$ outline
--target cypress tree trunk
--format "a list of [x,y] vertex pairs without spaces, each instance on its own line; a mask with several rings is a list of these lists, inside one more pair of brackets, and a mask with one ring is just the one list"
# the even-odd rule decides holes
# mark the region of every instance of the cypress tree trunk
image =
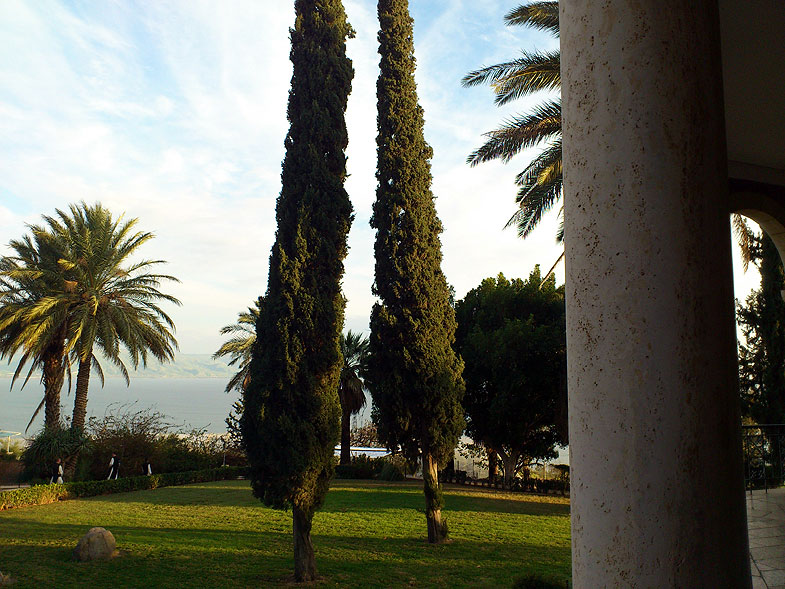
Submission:
[[463,395],[462,363],[453,350],[456,324],[446,279],[441,270],[440,222],[437,216],[431,186],[430,160],[432,152],[423,135],[423,111],[417,101],[412,19],[409,14],[407,0],[378,0],[380,71],[377,85],[378,125],[377,148],[377,196],[370,225],[376,229],[374,293],[381,301],[373,306],[366,383],[374,399],[373,416],[380,440],[393,450],[399,448],[408,459],[422,458],[429,542],[444,542],[447,531],[441,519],[442,500],[437,475],[439,466],[453,459],[454,448],[465,425],[460,401]]
[[83,430],[85,425],[87,400],[91,366],[92,354],[88,360],[80,359],[77,376],[74,403],[74,407],[71,426],[72,430]]
[[312,524],[312,514],[309,514],[302,510],[295,504],[292,509],[293,521],[294,556],[295,568],[295,580],[298,582],[307,582],[316,580],[317,576],[314,549],[310,536]]
[[443,505],[443,498],[441,486],[438,480],[438,464],[436,458],[429,452],[425,452],[422,457],[423,465],[423,473],[424,491],[426,502],[426,514],[428,533],[428,542],[436,544],[443,543],[447,538],[448,532],[446,524],[442,519],[441,512]]
[[341,443],[340,464],[343,465],[351,463],[350,423],[351,413],[349,409],[345,407],[342,408],[341,431]]

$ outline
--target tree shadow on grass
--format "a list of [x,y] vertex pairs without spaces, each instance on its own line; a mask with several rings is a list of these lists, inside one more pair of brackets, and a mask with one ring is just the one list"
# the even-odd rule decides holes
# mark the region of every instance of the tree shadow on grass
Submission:
[[[494,497],[492,492],[478,494],[464,495],[453,494],[445,492],[445,512],[482,512],[505,513],[538,516],[569,516],[569,503],[545,502],[539,499],[529,499],[524,495],[512,498],[508,494],[503,497]],[[354,489],[332,488],[321,511],[328,512],[345,512],[350,511],[379,512],[394,509],[410,509],[421,510],[425,507],[422,493],[412,493],[407,489],[401,492],[387,489],[383,492],[357,493]]]
[[423,537],[387,538],[360,536],[315,535],[313,540],[317,546],[317,559],[321,574],[346,586],[369,587],[393,587],[406,586],[414,582],[417,586],[438,587],[510,587],[514,578],[530,572],[552,576],[565,580],[570,577],[570,546],[545,546],[513,540],[506,542],[484,542],[458,538],[450,544],[434,546],[427,543],[423,525]]
[[[290,533],[279,533],[189,528],[154,528],[116,526],[112,530],[124,555],[109,562],[77,563],[70,560],[71,547],[85,530],[83,526],[67,524],[37,524],[12,518],[3,523],[11,524],[9,537],[22,525],[29,527],[26,541],[3,547],[4,570],[19,581],[15,588],[50,586],[129,587],[170,587],[285,586],[293,570]],[[407,537],[395,538],[350,535],[314,534],[319,571],[326,579],[319,585],[345,587],[393,587],[409,585],[413,580],[419,587],[491,587],[510,586],[514,578],[528,572],[553,575],[565,579],[569,577],[570,547],[550,547],[513,540],[506,542],[490,542],[459,540],[447,545],[431,546],[422,538]]]
[[[73,561],[71,557],[73,548],[90,526],[60,523],[42,523],[4,518],[3,529],[5,540],[2,555],[3,572],[12,575],[17,581],[13,588],[54,586],[69,587],[184,587],[265,586],[286,579],[292,572],[291,533],[242,531],[227,529],[172,528],[106,525],[116,538],[121,555],[111,561],[82,563]],[[249,561],[257,564],[249,568]]]

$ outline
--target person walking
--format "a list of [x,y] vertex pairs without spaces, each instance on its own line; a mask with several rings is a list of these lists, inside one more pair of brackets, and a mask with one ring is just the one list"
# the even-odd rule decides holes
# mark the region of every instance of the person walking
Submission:
[[152,475],[152,469],[151,464],[148,458],[145,458],[144,464],[143,467],[143,475],[150,476]]
[[110,469],[109,474],[106,480],[117,480],[119,475],[119,471],[120,461],[119,457],[113,451],[109,464]]
[[55,462],[53,466],[50,480],[50,484],[63,484],[63,467],[61,457],[57,457]]

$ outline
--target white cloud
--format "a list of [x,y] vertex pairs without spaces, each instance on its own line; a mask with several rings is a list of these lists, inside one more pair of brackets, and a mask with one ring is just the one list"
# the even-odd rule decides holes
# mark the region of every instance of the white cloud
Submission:
[[[25,222],[39,222],[40,215],[80,200],[96,201],[140,219],[139,227],[157,235],[142,254],[170,261],[164,270],[183,280],[167,289],[183,300],[183,308],[172,309],[183,353],[211,353],[221,344],[218,328],[231,322],[264,291],[275,228],[275,201],[279,191],[291,66],[289,59],[289,28],[293,23],[293,3],[250,0],[88,4],[80,12],[56,0],[35,3],[7,0],[0,4],[0,35],[5,41],[0,56],[0,243],[22,236]],[[525,276],[537,262],[547,269],[561,250],[553,243],[555,220],[551,214],[531,238],[521,242],[513,230],[501,230],[514,209],[514,177],[528,159],[526,154],[505,166],[494,162],[469,169],[464,159],[505,116],[527,109],[525,101],[497,110],[489,88],[463,89],[459,80],[470,70],[516,56],[522,46],[550,49],[557,44],[546,35],[505,27],[501,18],[511,5],[503,0],[444,0],[410,4],[414,15],[418,90],[426,119],[426,137],[434,148],[434,191],[445,230],[442,236],[445,274],[460,296],[499,270],[510,276]],[[374,234],[368,224],[375,195],[376,133],[377,20],[375,0],[345,0],[347,14],[358,35],[347,44],[356,72],[347,114],[349,135],[347,188],[357,215],[350,234],[344,288],[348,301],[345,326],[366,332],[372,299]]]

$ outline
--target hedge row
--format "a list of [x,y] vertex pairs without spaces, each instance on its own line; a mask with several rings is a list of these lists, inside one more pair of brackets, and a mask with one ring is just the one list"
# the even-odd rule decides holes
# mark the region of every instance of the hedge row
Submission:
[[0,492],[0,510],[29,506],[41,505],[69,499],[132,491],[152,489],[163,487],[231,479],[247,475],[248,468],[242,467],[221,467],[204,470],[122,478],[115,480],[84,481],[59,484],[37,485],[32,487]]

